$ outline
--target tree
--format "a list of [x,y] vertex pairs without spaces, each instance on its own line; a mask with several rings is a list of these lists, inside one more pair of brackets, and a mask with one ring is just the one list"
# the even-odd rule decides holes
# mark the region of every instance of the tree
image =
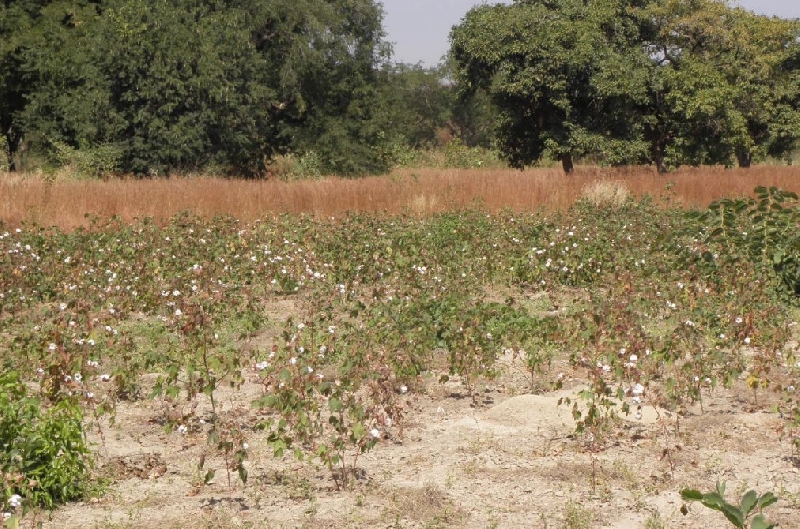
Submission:
[[434,67],[425,67],[421,65],[397,64],[385,67],[382,73],[380,103],[383,114],[383,125],[386,135],[398,143],[413,149],[428,148],[448,141],[452,138],[458,138],[464,145],[490,147],[493,138],[492,120],[495,112],[483,89],[468,94],[460,90],[453,74],[451,62],[443,62]]
[[382,40],[381,7],[371,0],[130,0],[60,0],[38,4],[8,0],[0,16],[0,31],[10,39],[0,46],[0,63],[10,68],[0,75],[0,93],[7,102],[0,112],[3,128],[45,151],[61,145],[80,150],[109,145],[119,152],[119,169],[139,174],[158,174],[214,168],[233,174],[262,175],[270,158],[278,153],[317,149],[327,170],[348,174],[380,171],[379,134],[373,118],[378,70],[388,51]]
[[[299,40],[289,50],[288,56],[279,48],[272,48],[271,65],[282,70],[281,79],[296,83],[295,96],[290,102],[296,116],[284,132],[293,138],[289,148],[299,151],[313,151],[321,158],[323,171],[343,175],[355,175],[384,172],[389,169],[389,162],[382,154],[387,140],[383,126],[379,88],[381,71],[389,57],[390,49],[383,41],[382,6],[371,0],[307,0],[302,3],[292,0],[282,0],[286,19],[296,19],[294,30],[279,32]],[[258,5],[258,0],[248,0]]]
[[799,135],[797,58],[800,45],[800,22],[756,15],[720,0],[518,0],[512,5],[481,6],[473,9],[451,33],[451,49],[461,86],[468,92],[485,90],[498,110],[497,126],[500,149],[513,166],[522,167],[547,156],[561,160],[566,173],[571,171],[573,157],[590,155],[606,164],[653,162],[662,173],[670,166],[738,163],[743,167],[766,155],[785,156],[796,146]]
[[791,81],[796,72],[789,61],[799,46],[797,22],[757,15],[717,0],[668,0],[650,4],[646,10],[647,16],[656,23],[656,32],[643,44],[653,50],[654,68],[651,101],[643,111],[656,162],[662,170],[667,163],[676,166],[682,164],[731,164],[736,159],[741,167],[748,167],[754,157],[785,154],[795,142],[800,131],[797,127],[797,95]]
[[30,88],[23,78],[24,59],[22,55],[26,36],[39,17],[42,10],[50,2],[46,0],[7,0],[0,4],[0,132],[5,138],[4,144],[8,150],[7,154],[12,170],[17,166],[17,153],[22,146],[23,130],[15,118],[25,105],[25,98]]
[[23,107],[15,110],[14,123],[21,135],[25,134],[27,143],[45,148],[55,144],[70,144],[76,147],[108,141],[113,136],[118,120],[111,103],[103,70],[96,54],[85,53],[86,43],[95,42],[97,25],[100,20],[100,5],[91,2],[55,1],[42,6],[30,28],[19,36],[19,77],[26,88]]
[[459,90],[459,86],[454,84],[453,88],[457,96],[453,104],[450,121],[454,133],[467,147],[474,147],[493,148],[495,136],[494,118],[497,112],[486,90],[482,89],[467,92]]
[[646,145],[641,136],[641,126],[630,114],[635,102],[644,103],[648,84],[647,67],[649,59],[639,45],[639,30],[626,2],[599,0],[588,2],[581,0],[519,0],[511,5],[485,5],[474,8],[451,33],[451,53],[457,65],[457,79],[465,91],[485,90],[498,110],[497,128],[499,148],[512,166],[523,167],[537,161],[546,155],[561,160],[565,173],[573,171],[573,158],[595,153],[614,164],[646,159]]
[[423,148],[435,145],[439,131],[449,126],[455,97],[453,89],[449,84],[443,67],[426,68],[420,65],[396,64],[385,69],[383,73],[382,92],[382,105],[386,113],[386,128],[390,133],[399,137],[412,148]]

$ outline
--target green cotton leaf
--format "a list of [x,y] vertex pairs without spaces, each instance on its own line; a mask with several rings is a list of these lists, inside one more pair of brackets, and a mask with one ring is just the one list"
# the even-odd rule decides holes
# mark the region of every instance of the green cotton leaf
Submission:
[[215,470],[211,469],[212,470],[207,471],[204,477],[204,483],[205,485],[209,485],[215,476]]
[[363,438],[366,433],[366,428],[360,423],[356,423],[353,427],[353,435],[355,439],[359,439]]
[[344,408],[344,406],[340,399],[336,397],[331,397],[328,402],[328,406],[330,411],[334,413],[341,412]]
[[755,507],[757,503],[758,498],[757,494],[755,490],[750,490],[743,496],[741,502],[740,506],[742,514],[746,517],[750,514]]
[[163,391],[163,384],[161,380],[160,380],[156,382],[156,383],[153,387],[150,396],[151,400],[162,395]]
[[238,472],[240,480],[245,484],[247,483],[248,476],[248,472],[246,468],[242,465],[240,465],[238,469]]
[[778,501],[778,498],[771,492],[769,492],[764,494],[758,499],[757,506],[759,510],[771,505]]
[[700,501],[703,499],[703,495],[700,491],[692,489],[683,489],[681,492],[681,498],[686,501]]
[[710,493],[703,494],[701,501],[703,505],[709,508],[719,511],[723,511],[723,507],[726,503],[722,495],[718,492],[712,492]]
[[219,443],[219,435],[215,428],[209,431],[207,438],[207,443],[210,445],[214,445],[218,443]]
[[762,514],[758,514],[751,520],[750,529],[772,529],[777,526],[769,523]]
[[743,529],[745,526],[745,519],[741,511],[736,507],[728,503],[724,503],[722,506],[722,511],[726,518],[733,524],[738,528]]
[[724,496],[726,488],[726,483],[725,481],[719,482],[721,481],[717,481],[716,486],[716,491],[723,499],[723,504],[724,502]]

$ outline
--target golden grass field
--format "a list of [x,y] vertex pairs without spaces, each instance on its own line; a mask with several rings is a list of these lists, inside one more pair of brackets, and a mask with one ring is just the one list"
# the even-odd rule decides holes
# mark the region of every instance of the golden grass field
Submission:
[[0,173],[0,220],[11,228],[25,223],[68,230],[89,224],[86,215],[95,215],[104,218],[116,215],[127,221],[143,217],[163,219],[182,211],[190,211],[201,216],[231,215],[245,222],[274,213],[303,213],[318,216],[335,216],[350,212],[380,212],[425,215],[449,209],[477,207],[491,211],[507,208],[522,212],[543,208],[553,210],[566,208],[582,195],[615,192],[661,197],[667,194],[686,207],[702,207],[718,198],[751,195],[756,185],[775,186],[800,193],[800,166],[759,166],[748,169],[727,169],[720,167],[684,168],[667,175],[659,175],[651,168],[604,169],[593,167],[579,167],[574,175],[566,176],[558,169],[531,169],[524,171],[508,169],[402,169],[385,176],[356,179],[329,178],[291,182],[268,180],[253,181],[204,177],[189,177],[149,180],[134,179],[90,180],[59,179],[47,180],[40,175]]

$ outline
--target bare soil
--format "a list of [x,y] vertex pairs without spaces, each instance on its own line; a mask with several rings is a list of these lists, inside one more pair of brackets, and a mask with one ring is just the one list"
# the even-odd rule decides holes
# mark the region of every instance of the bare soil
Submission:
[[[166,432],[162,425],[166,415],[182,411],[184,403],[169,406],[147,401],[120,404],[115,425],[91,430],[99,455],[97,472],[110,481],[103,497],[59,509],[44,524],[44,528],[357,528],[364,527],[409,528],[459,527],[470,528],[624,528],[725,527],[723,515],[692,504],[688,516],[681,515],[680,489],[687,487],[710,490],[718,479],[727,481],[729,500],[750,489],[778,494],[780,500],[766,511],[769,519],[785,529],[800,528],[800,460],[792,453],[790,441],[780,438],[781,417],[770,411],[770,394],[760,393],[757,404],[743,383],[732,390],[706,390],[702,409],[696,404],[679,415],[645,405],[640,420],[625,416],[608,431],[597,451],[584,435],[576,435],[570,406],[558,404],[560,397],[572,397],[585,383],[578,372],[557,364],[552,374],[564,371],[564,389],[536,394],[524,393],[529,380],[511,357],[504,357],[504,374],[481,389],[477,403],[466,397],[458,379],[441,385],[434,376],[403,396],[407,413],[404,427],[387,429],[376,449],[358,458],[356,478],[347,490],[337,490],[329,470],[290,456],[275,459],[261,432],[252,427],[260,420],[249,404],[262,390],[253,377],[240,391],[220,390],[221,416],[249,428],[249,480],[244,486],[232,474],[229,487],[224,462],[207,448],[205,431],[210,427],[198,419],[188,433]],[[195,417],[211,416],[207,402],[201,400]],[[205,469],[217,469],[213,483],[202,485]],[[197,468],[202,455],[207,454],[203,471]]]

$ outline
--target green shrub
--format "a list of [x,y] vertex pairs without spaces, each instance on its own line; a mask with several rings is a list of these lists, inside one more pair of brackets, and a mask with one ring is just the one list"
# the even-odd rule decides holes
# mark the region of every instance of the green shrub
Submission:
[[445,154],[445,166],[448,168],[462,168],[464,169],[484,167],[488,163],[496,162],[498,156],[492,151],[480,148],[471,148],[464,144],[460,139],[456,138],[448,143],[444,150]]
[[756,264],[773,268],[782,282],[787,293],[800,297],[800,205],[797,194],[772,187],[768,188],[761,186],[755,189],[756,199],[725,199],[712,203],[705,213],[689,213],[703,224],[702,241],[709,248],[701,254],[706,262],[714,261],[713,251],[720,247],[731,260],[746,258]]
[[122,157],[122,150],[117,146],[110,144],[104,144],[89,148],[78,149],[60,142],[53,142],[51,156],[58,167],[69,167],[75,170],[80,176],[95,177],[111,174],[119,170]]
[[87,493],[89,482],[89,469],[92,461],[82,429],[83,414],[79,405],[72,399],[62,399],[49,406],[38,398],[30,395],[27,388],[19,379],[16,372],[0,374],[0,471],[2,475],[2,488],[0,492],[0,505],[3,511],[13,510],[17,501],[10,501],[14,496],[21,497],[21,504],[17,509],[33,506],[51,508],[58,504],[82,498]]
[[5,135],[0,134],[0,171],[8,171],[10,168],[10,153],[8,143]]

